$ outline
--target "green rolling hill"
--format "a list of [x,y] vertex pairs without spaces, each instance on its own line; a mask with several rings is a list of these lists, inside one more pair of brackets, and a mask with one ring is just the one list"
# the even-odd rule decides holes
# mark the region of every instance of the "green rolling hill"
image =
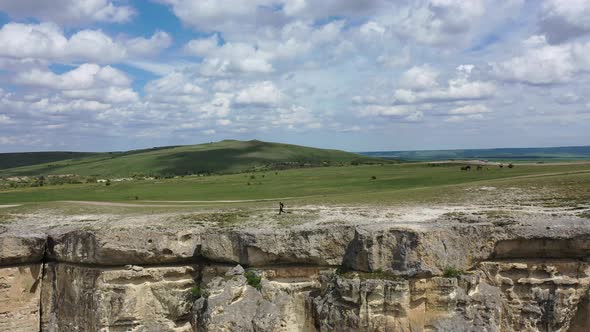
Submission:
[[70,159],[76,159],[95,155],[98,153],[70,152],[23,152],[21,153],[0,153],[0,170],[44,163],[48,163],[58,161]]
[[95,153],[49,152],[12,153],[0,154],[0,176],[15,176],[61,174],[73,174],[85,176],[108,176],[125,177],[135,175],[178,175],[208,173],[235,173],[249,171],[294,168],[312,166],[382,163],[382,159],[336,150],[322,149],[286,144],[264,142],[255,140],[249,141],[224,140],[219,142],[185,146],[173,146],[123,152]]

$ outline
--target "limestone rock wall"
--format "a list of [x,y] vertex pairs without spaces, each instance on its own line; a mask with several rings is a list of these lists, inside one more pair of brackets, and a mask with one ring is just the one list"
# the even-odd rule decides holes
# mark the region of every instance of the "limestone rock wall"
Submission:
[[190,289],[195,286],[197,269],[194,265],[151,267],[129,266],[121,268],[100,268],[58,263],[49,263],[46,268],[47,274],[43,281],[44,288],[42,326],[42,331],[192,331],[190,322],[192,302]]
[[196,301],[193,308],[195,330],[200,331],[316,331],[313,318],[307,304],[311,292],[322,287],[318,281],[318,268],[292,267],[286,268],[271,268],[258,271],[262,280],[258,288],[254,285],[249,284],[242,268],[238,266],[232,269],[216,267],[205,267],[202,284],[204,295]]
[[[590,225],[586,220],[549,218],[538,222],[516,221],[506,224],[492,222],[462,223],[439,219],[428,224],[410,224],[403,226],[384,224],[302,226],[282,229],[242,229],[195,227],[133,226],[105,229],[51,229],[40,235],[4,231],[0,236],[0,331],[257,331],[590,331]],[[448,266],[462,272],[455,276],[444,275]]]
[[322,331],[344,330],[368,331],[589,331],[588,318],[589,313],[588,302],[590,272],[588,263],[570,260],[554,261],[517,261],[481,262],[475,270],[455,278],[367,279],[367,275],[353,273],[347,277],[336,274],[323,275],[323,287],[315,297],[310,298],[317,328]]

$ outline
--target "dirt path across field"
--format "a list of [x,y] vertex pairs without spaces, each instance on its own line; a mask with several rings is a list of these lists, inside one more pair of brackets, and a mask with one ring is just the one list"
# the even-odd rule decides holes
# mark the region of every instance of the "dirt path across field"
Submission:
[[0,208],[8,208],[17,207],[21,205],[22,204],[14,204],[12,205],[0,205]]
[[66,203],[81,204],[95,206],[119,207],[186,207],[191,205],[171,204],[142,204],[122,203],[114,202],[92,201],[60,201],[58,202]]
[[189,200],[187,201],[183,200],[171,201],[167,200],[163,201],[159,200],[143,200],[139,202],[162,203],[240,203],[255,202],[274,201],[287,200],[301,197],[283,197],[281,198],[259,199],[236,200]]
[[[96,206],[130,207],[187,207],[192,205],[190,204],[198,204],[198,206],[202,206],[202,204],[227,203],[241,203],[256,202],[275,201],[292,199],[292,197],[282,197],[284,198],[268,199],[260,199],[238,200],[216,200],[206,201],[202,200],[196,201],[163,201],[147,200],[137,201],[137,204],[131,203],[106,202],[100,201],[61,201],[59,202],[67,203],[82,204]],[[161,203],[159,204],[140,204],[145,202],[150,203]],[[5,206],[8,207],[13,207],[11,206]]]

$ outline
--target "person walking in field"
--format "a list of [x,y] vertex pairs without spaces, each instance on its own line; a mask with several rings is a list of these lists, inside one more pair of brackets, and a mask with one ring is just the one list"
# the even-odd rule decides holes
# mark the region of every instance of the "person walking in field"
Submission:
[[281,202],[279,202],[279,214],[280,216],[283,212],[284,214],[284,204]]

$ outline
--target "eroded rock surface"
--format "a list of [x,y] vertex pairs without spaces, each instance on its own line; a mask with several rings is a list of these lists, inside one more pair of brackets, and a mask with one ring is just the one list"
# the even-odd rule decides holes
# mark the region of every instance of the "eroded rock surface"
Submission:
[[214,267],[206,267],[203,286],[207,293],[196,301],[194,306],[195,326],[197,330],[208,331],[316,331],[309,312],[306,308],[306,301],[309,297],[310,292],[320,287],[317,279],[318,269],[299,267],[266,269],[259,272],[263,279],[259,286],[249,284],[243,272],[237,274],[234,269],[220,275],[221,269]]
[[[222,227],[217,225],[170,223],[170,219],[135,220],[131,217],[107,227],[62,218],[58,224],[27,222],[3,225],[0,233],[0,331],[392,331],[590,331],[590,220],[568,215],[533,215],[529,213],[505,219],[481,216],[465,217],[439,216],[413,223],[392,220],[318,223],[302,223],[288,227]],[[248,272],[260,276],[260,283],[248,279]],[[26,228],[34,228],[34,234],[26,233]]]
[[45,252],[46,238],[47,236],[43,234],[32,234],[13,232],[0,233],[0,266],[4,266],[13,264],[32,263],[39,263],[43,259]]
[[152,267],[128,266],[121,268],[88,267],[61,263],[48,263],[46,269],[46,276],[43,284],[44,288],[42,330],[57,331],[191,331],[190,314],[192,303],[189,290],[196,285],[197,268],[190,266]]
[[42,264],[37,264],[28,265],[20,265],[12,267],[4,267],[0,268],[0,331],[35,331],[39,329],[41,309],[40,302],[42,271]]
[[564,261],[543,261],[483,262],[475,269],[455,278],[438,277],[414,279],[371,279],[368,274],[348,273],[348,277],[331,274],[324,275],[324,285],[318,295],[311,299],[319,329],[323,331],[340,330],[376,331],[587,331],[587,301],[589,285],[588,263],[568,260]]

